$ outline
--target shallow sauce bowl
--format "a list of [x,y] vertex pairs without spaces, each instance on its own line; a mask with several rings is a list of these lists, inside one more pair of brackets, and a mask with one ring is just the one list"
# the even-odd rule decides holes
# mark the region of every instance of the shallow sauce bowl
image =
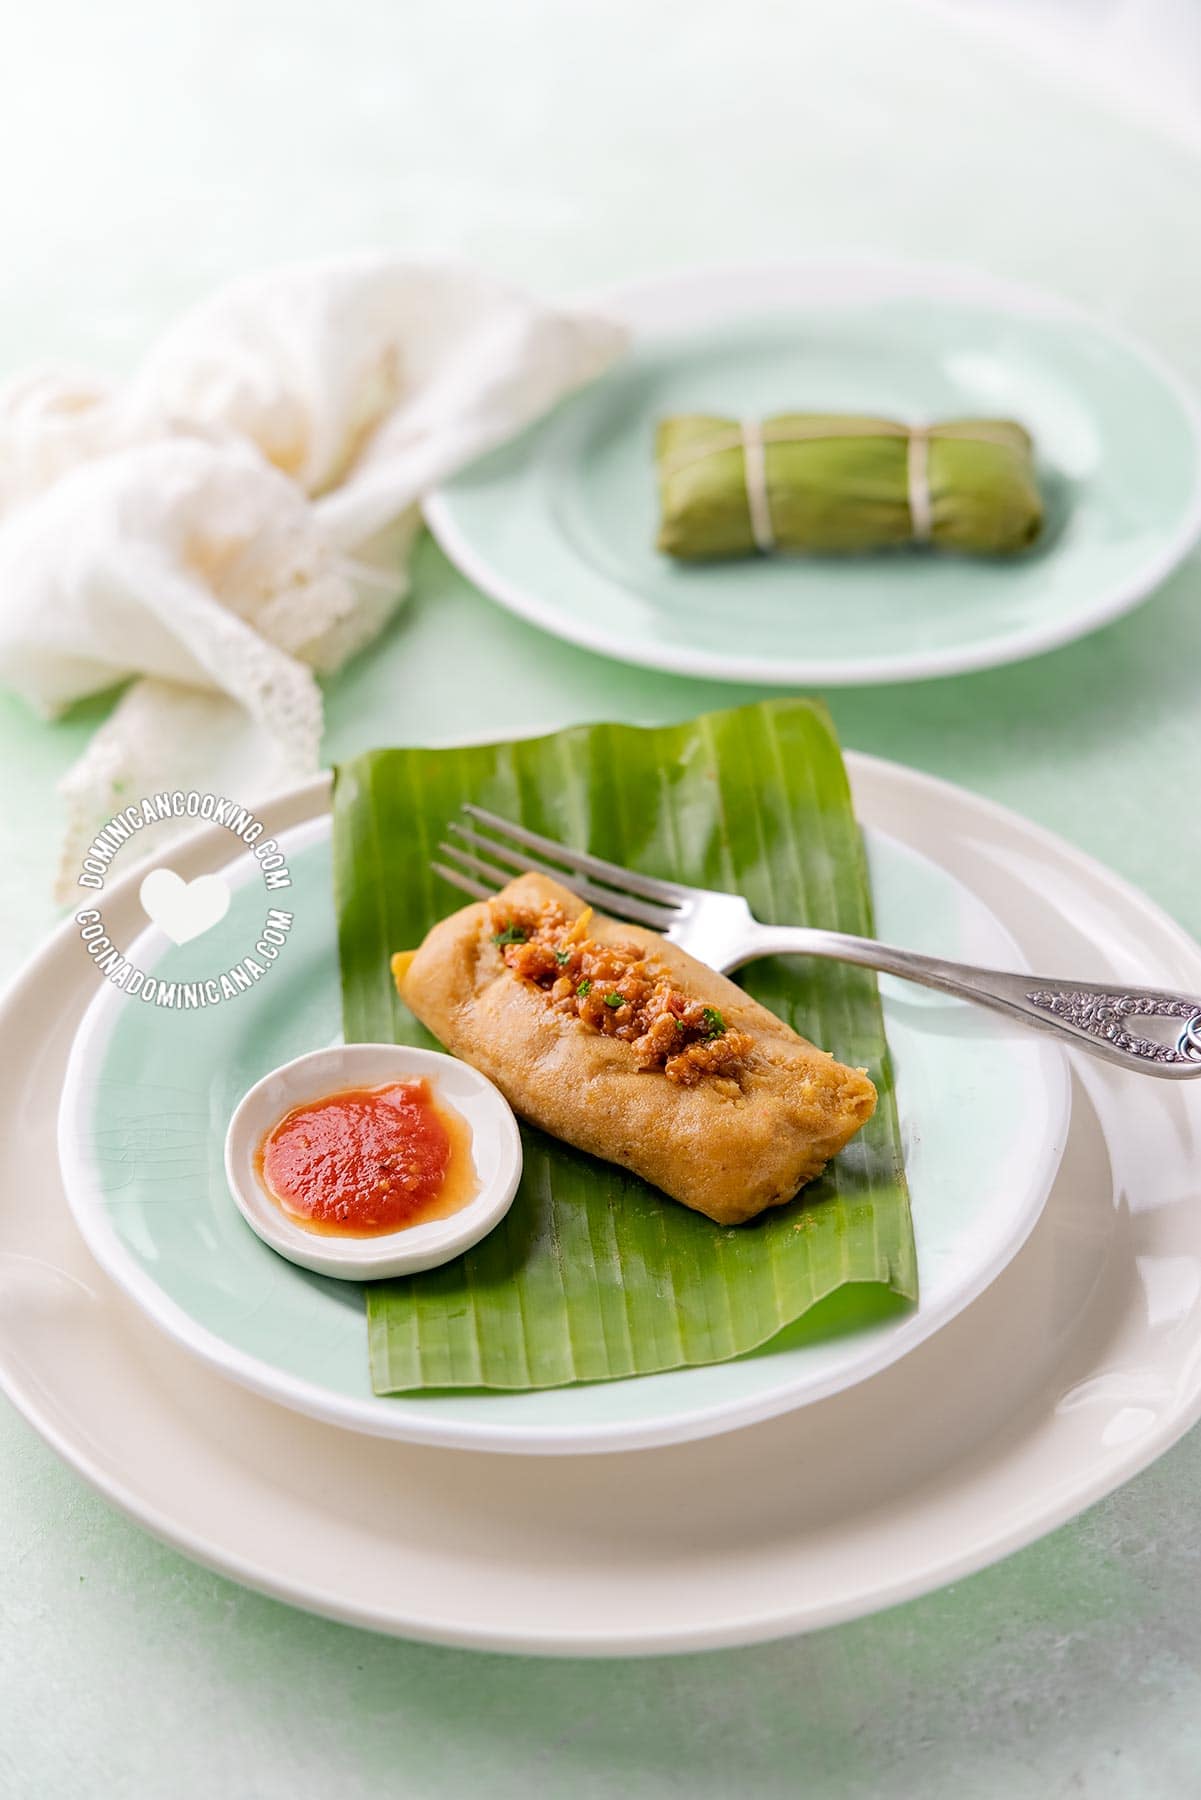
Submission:
[[[522,1170],[521,1140],[514,1115],[495,1085],[468,1065],[442,1053],[398,1045],[363,1043],[331,1046],[293,1059],[268,1074],[247,1092],[232,1115],[226,1136],[225,1165],[231,1193],[248,1224],[264,1242],[290,1261],[324,1275],[362,1281],[413,1273],[443,1264],[472,1247],[498,1224],[512,1205]],[[264,1188],[255,1162],[266,1133],[291,1110],[348,1089],[372,1087],[425,1077],[435,1100],[453,1109],[467,1124],[478,1189],[476,1196],[453,1214],[371,1237],[343,1237],[309,1230],[290,1219]]]

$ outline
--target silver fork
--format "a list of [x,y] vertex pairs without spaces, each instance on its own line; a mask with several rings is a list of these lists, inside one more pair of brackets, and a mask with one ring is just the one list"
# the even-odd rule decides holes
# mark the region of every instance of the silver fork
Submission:
[[755,919],[743,897],[644,875],[588,853],[576,851],[470,803],[462,808],[484,832],[454,820],[447,826],[455,840],[438,846],[454,863],[433,862],[434,870],[460,891],[487,901],[518,872],[535,871],[557,879],[603,913],[652,928],[717,971],[728,972],[762,956],[795,953],[861,965],[966,999],[1066,1039],[1118,1066],[1176,1080],[1201,1076],[1201,999],[1155,990],[1043,978],[964,965],[830,930],[764,925]]

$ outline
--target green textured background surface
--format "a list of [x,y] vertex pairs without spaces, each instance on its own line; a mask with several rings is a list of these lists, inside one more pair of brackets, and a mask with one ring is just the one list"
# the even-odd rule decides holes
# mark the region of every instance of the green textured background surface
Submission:
[[[705,260],[869,247],[963,261],[1051,286],[1140,332],[1201,385],[1201,181],[1195,159],[895,0],[853,0],[819,11],[762,0],[655,8],[629,0],[410,0],[394,7],[217,0],[199,13],[132,0],[51,0],[8,21],[0,87],[5,265],[0,324],[4,368],[63,355],[119,367],[170,312],[221,278],[273,260],[372,243],[462,250],[550,290]],[[1192,1799],[1201,1767],[1201,1437],[1196,1434],[1134,1483],[1046,1541],[948,1591],[806,1641],[652,1664],[551,1664],[413,1647],[312,1620],[195,1568],[110,1511],[0,1406],[0,1796],[48,1800],[445,1796],[819,1796],[821,1800]],[[843,742],[945,775],[1027,812],[1139,882],[1195,932],[1201,928],[1196,779],[1201,760],[1201,568],[1192,561],[1147,608],[1086,642],[1023,667],[888,692],[847,691],[830,697]],[[587,717],[678,718],[737,699],[741,691],[627,671],[551,642],[486,604],[426,545],[410,611],[329,693],[329,758],[401,736],[545,728]],[[0,916],[10,969],[52,924],[53,782],[83,745],[100,708],[52,730],[0,698]],[[456,693],[445,678],[445,644],[470,644],[474,674]]]

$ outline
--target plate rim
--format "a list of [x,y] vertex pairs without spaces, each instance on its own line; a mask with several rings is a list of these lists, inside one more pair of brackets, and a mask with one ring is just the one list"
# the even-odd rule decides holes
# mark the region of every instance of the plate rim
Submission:
[[[228,1342],[169,1295],[126,1249],[98,1192],[82,1146],[95,1092],[87,1068],[97,1050],[102,1054],[118,1017],[122,997],[102,982],[76,1026],[61,1088],[56,1139],[59,1166],[70,1215],[88,1250],[105,1274],[160,1331],[215,1372],[260,1396],[330,1425],[393,1441],[475,1453],[562,1456],[619,1454],[692,1442],[745,1428],[825,1400],[884,1372],[933,1337],[985,1293],[1019,1253],[1043,1214],[1070,1132],[1070,1070],[1065,1050],[1053,1037],[1033,1035],[1047,1098],[1047,1124],[1026,1202],[1001,1245],[941,1307],[908,1311],[849,1372],[836,1370],[798,1392],[798,1378],[784,1379],[753,1394],[640,1418],[578,1425],[456,1421],[414,1406],[407,1396],[355,1398],[288,1371]],[[279,831],[280,838],[304,833],[304,844],[315,843],[332,817],[332,787],[316,794],[308,818]],[[146,942],[162,936],[151,923],[130,944],[127,955],[137,967],[146,963]],[[132,867],[113,886],[112,893],[131,891],[141,872]],[[237,852],[222,869],[225,875],[246,862],[246,852]],[[933,861],[896,839],[904,855]],[[191,832],[179,840],[180,848],[202,835]]]
[[[619,662],[681,675],[743,683],[843,686],[896,684],[978,671],[1032,658],[1100,630],[1147,600],[1201,541],[1201,400],[1166,358],[1134,334],[1065,296],[964,265],[877,255],[835,255],[726,264],[697,264],[592,290],[578,303],[618,312],[673,293],[724,282],[794,283],[806,277],[865,274],[918,284],[912,291],[1005,308],[1021,315],[1071,319],[1130,357],[1171,396],[1190,432],[1193,451],[1193,491],[1174,533],[1142,567],[1081,614],[1025,628],[969,646],[876,658],[786,659],[749,655],[732,661],[728,654],[655,644],[632,651],[623,638],[610,636],[602,626],[569,616],[498,571],[457,520],[453,499],[456,477],[443,482],[421,502],[426,523],[443,553],[475,587],[518,617],[557,638]],[[769,313],[787,297],[765,298],[759,304]],[[659,330],[647,335],[662,339],[676,334]]]
[[[796,1603],[768,1614],[744,1612],[731,1622],[665,1630],[527,1631],[515,1622],[502,1631],[451,1625],[427,1615],[402,1615],[394,1608],[345,1602],[327,1587],[316,1589],[300,1575],[281,1576],[222,1543],[215,1527],[206,1534],[180,1523],[156,1500],[140,1494],[126,1475],[107,1469],[88,1434],[59,1428],[51,1398],[0,1355],[0,1389],[30,1427],[98,1493],[155,1537],[206,1567],[265,1594],[347,1624],[450,1647],[533,1654],[605,1657],[664,1654],[742,1646],[841,1623],[919,1596],[987,1567],[1057,1528],[1147,1468],[1201,1419],[1201,1370],[1190,1403],[1139,1438],[1128,1440],[1113,1459],[1053,1488],[1046,1503],[1025,1508],[986,1539],[934,1565],[928,1561],[870,1592],[825,1605],[817,1618]],[[1017,828],[1034,847],[1041,845],[1063,865],[1142,913],[1161,936],[1165,961],[1178,957],[1201,978],[1201,945],[1167,911],[1135,885],[1065,839],[1012,809],[950,781],[862,752],[856,757],[868,776],[904,775],[937,796],[968,803],[1004,828]],[[0,1018],[26,1004],[74,934],[69,917],[56,927],[0,990]],[[330,786],[327,773],[293,791],[293,798]]]

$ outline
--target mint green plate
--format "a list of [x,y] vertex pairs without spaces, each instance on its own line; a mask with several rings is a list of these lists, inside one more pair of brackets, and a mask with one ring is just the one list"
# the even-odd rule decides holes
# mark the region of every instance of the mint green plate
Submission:
[[[604,297],[635,336],[629,359],[528,432],[459,475],[427,503],[428,521],[446,552],[478,586],[517,613],[558,636],[628,662],[689,674],[760,683],[822,686],[915,679],[1016,661],[1094,630],[1144,599],[1189,550],[1201,529],[1201,437],[1196,409],[1177,379],[1145,351],[1061,302],[975,274],[857,261],[675,276]],[[667,412],[696,411],[754,417],[787,410],[861,411],[919,421],[962,415],[1013,415],[1033,433],[1049,518],[1040,544],[1020,559],[970,559],[917,550],[850,559],[757,558],[705,566],[678,566],[654,551],[657,507],[652,452],[655,421]]]
[[[430,1393],[382,1399],[371,1394],[362,1289],[309,1273],[276,1256],[245,1224],[227,1188],[222,1155],[228,1120],[244,1092],[277,1064],[339,1038],[340,1008],[327,814],[282,835],[293,880],[294,926],[277,962],[259,984],[237,998],[185,1014],[161,1011],[103,984],[80,1026],[64,1084],[58,1140],[66,1190],[75,1219],[99,1262],[160,1327],[226,1375],[286,1405],[348,1427],[386,1436],[467,1448],[555,1452],[628,1448],[706,1435],[818,1399],[880,1370],[927,1337],[978,1294],[1020,1247],[1040,1213],[1067,1134],[1067,1067],[1053,1042],[922,990],[883,982],[887,1028],[895,1061],[922,1290],[917,1310],[822,1341],[802,1322],[760,1353],[724,1364],[631,1380],[531,1393]],[[1011,937],[975,896],[927,859],[869,828],[867,841],[881,935],[971,961],[1022,966]],[[225,871],[235,890],[225,920],[180,950],[152,926],[127,952],[134,965],[173,981],[210,976],[244,956],[262,923],[262,880],[246,857]]]

